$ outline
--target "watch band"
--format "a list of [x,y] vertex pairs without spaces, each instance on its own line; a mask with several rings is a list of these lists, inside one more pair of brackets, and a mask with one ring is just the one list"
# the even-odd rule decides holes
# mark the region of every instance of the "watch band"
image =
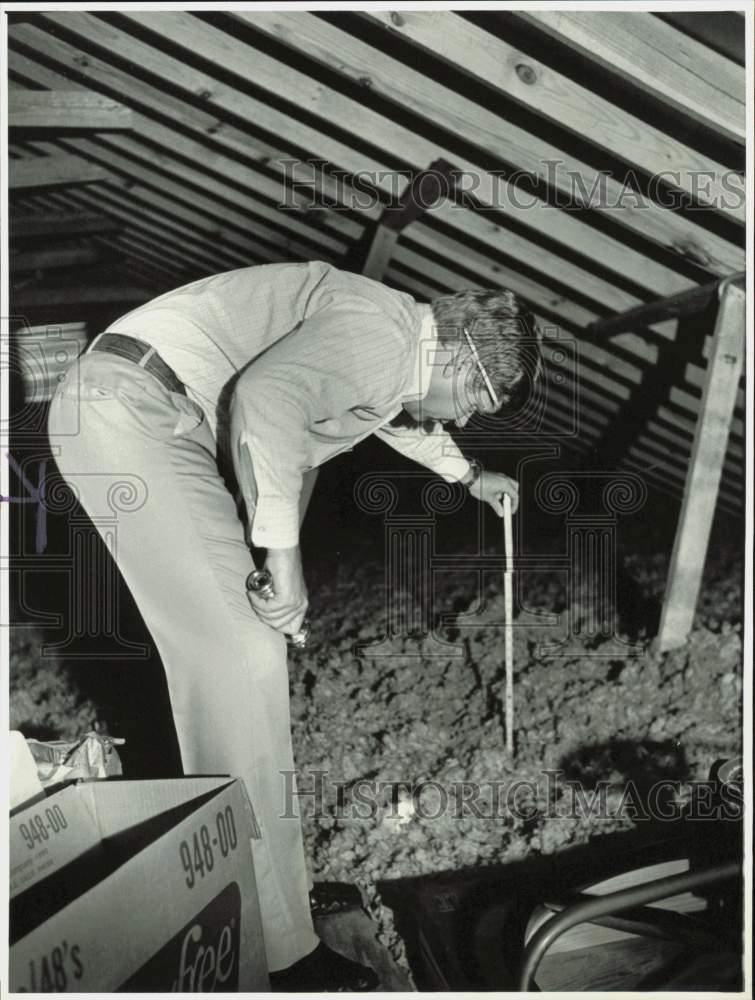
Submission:
[[461,480],[462,484],[469,490],[475,484],[482,474],[482,467],[480,462],[475,459],[469,459],[470,472],[466,474],[472,478]]

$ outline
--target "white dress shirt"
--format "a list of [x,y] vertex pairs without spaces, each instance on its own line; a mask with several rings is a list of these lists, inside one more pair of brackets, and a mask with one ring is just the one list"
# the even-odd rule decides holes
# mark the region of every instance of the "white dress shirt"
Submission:
[[401,411],[404,400],[424,398],[428,390],[436,335],[430,307],[370,279],[338,270],[322,262],[253,266],[204,278],[159,297],[116,320],[107,331],[132,335],[152,345],[185,385],[189,396],[202,406],[221,449],[229,448],[250,517],[252,543],[265,547],[289,547],[298,543],[298,503],[303,474],[374,433],[395,449],[452,482],[465,477],[470,465],[439,422],[429,434],[420,428],[386,426]]

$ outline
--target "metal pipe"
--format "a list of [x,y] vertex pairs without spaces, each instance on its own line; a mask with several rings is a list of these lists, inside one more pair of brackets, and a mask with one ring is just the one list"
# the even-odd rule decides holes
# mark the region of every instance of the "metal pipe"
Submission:
[[741,875],[741,864],[735,861],[698,871],[685,873],[660,879],[581,902],[554,917],[536,932],[525,950],[519,978],[518,991],[528,992],[536,971],[545,954],[557,938],[576,925],[682,893],[694,890]]

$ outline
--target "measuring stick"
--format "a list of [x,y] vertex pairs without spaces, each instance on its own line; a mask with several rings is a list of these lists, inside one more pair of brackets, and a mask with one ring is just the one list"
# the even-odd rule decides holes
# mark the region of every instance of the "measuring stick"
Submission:
[[512,758],[514,754],[514,703],[513,678],[513,538],[511,497],[505,493],[503,500],[504,553],[505,557],[504,580],[504,637],[505,659],[505,726],[506,748]]

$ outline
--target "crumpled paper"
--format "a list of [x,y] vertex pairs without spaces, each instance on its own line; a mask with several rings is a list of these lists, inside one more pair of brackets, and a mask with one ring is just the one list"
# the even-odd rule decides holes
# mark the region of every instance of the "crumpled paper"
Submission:
[[67,780],[80,779],[105,778],[122,774],[122,765],[115,746],[124,744],[125,740],[91,731],[74,741],[59,741],[43,742],[32,739],[27,739],[27,744],[35,761],[39,778],[44,787]]

